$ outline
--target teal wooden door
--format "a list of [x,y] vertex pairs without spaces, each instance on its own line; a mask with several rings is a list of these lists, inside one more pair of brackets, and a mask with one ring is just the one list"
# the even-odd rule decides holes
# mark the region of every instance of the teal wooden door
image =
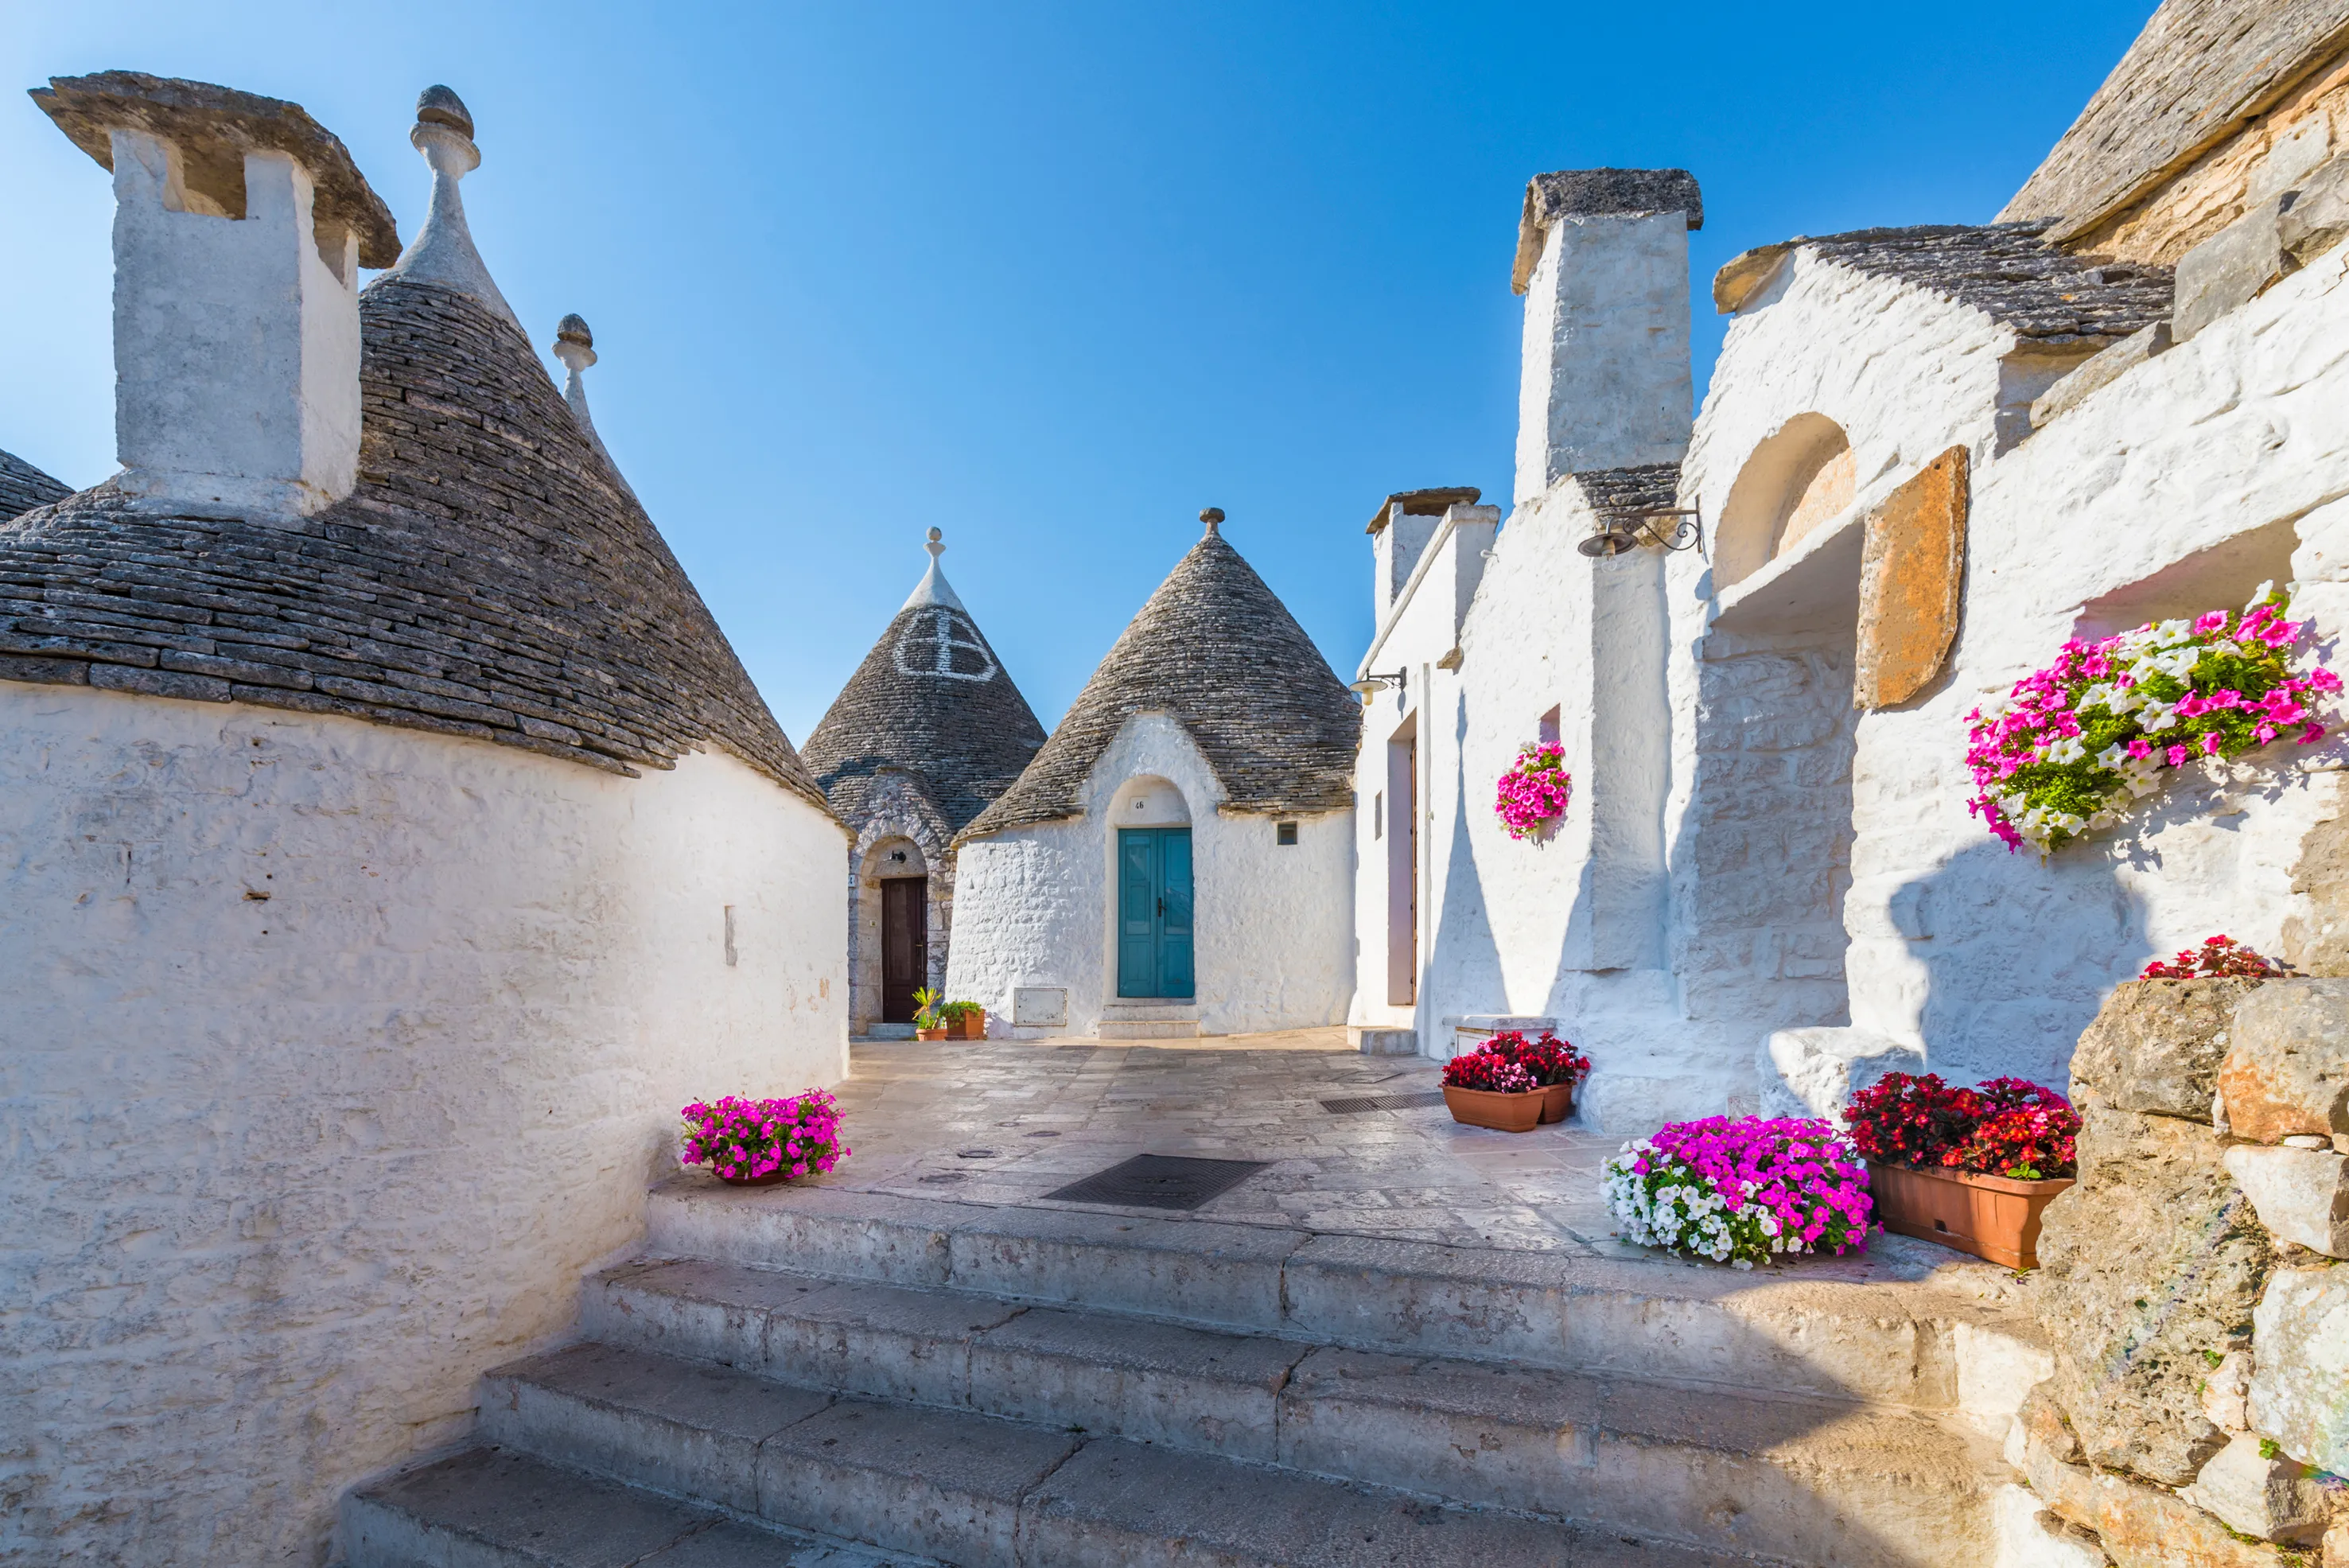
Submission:
[[1189,828],[1120,829],[1118,897],[1118,996],[1131,998],[1194,996],[1192,843]]

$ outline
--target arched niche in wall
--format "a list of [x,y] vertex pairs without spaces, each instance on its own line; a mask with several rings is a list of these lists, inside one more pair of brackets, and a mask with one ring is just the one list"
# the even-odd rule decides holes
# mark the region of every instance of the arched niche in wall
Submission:
[[1819,525],[1851,505],[1856,483],[1854,455],[1844,430],[1835,421],[1815,411],[1796,415],[1758,444],[1741,470],[1721,514],[1715,543],[1716,587],[1725,588],[1754,574]]
[[1138,775],[1123,783],[1114,794],[1109,815],[1112,826],[1130,828],[1188,826],[1192,819],[1181,789],[1166,779],[1156,775]]

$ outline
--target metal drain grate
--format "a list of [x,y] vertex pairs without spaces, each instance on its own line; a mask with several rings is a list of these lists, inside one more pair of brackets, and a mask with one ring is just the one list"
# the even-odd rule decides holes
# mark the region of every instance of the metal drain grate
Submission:
[[1399,1110],[1431,1107],[1444,1104],[1444,1098],[1440,1090],[1396,1095],[1331,1098],[1322,1099],[1319,1103],[1328,1113],[1344,1115],[1382,1110]]
[[1044,1195],[1050,1199],[1090,1204],[1187,1210],[1196,1209],[1273,1163],[1193,1157],[1171,1157],[1143,1154]]

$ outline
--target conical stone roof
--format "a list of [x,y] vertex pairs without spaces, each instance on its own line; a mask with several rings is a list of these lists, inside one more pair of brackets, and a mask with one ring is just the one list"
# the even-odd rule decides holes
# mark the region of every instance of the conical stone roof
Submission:
[[1165,711],[1184,725],[1226,791],[1226,812],[1271,815],[1350,807],[1361,712],[1359,704],[1280,600],[1211,524],[1207,533],[1184,557],[1125,629],[1051,736],[1017,782],[965,830],[964,838],[1079,815],[1082,783],[1129,717],[1142,711]]
[[720,747],[823,810],[823,799],[657,528],[587,440],[521,332],[478,299],[439,284],[387,275],[360,297],[362,441],[356,493],[296,527],[158,512],[134,504],[109,481],[0,526],[0,679],[68,683],[201,701],[242,701],[472,737],[622,773],[670,766],[686,752]]
[[12,518],[34,508],[61,500],[71,493],[70,487],[32,464],[5,451],[0,449],[0,522]]
[[942,837],[959,831],[1017,779],[1046,740],[1041,726],[970,615],[946,580],[936,557],[944,547],[932,529],[930,568],[808,739],[801,753],[837,814],[860,825],[884,776],[910,776],[935,810]]

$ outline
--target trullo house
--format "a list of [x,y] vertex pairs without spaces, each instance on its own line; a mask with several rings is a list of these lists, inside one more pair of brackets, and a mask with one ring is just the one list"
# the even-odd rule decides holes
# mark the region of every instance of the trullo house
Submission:
[[429,214],[408,245],[341,143],[295,105],[203,84],[120,72],[54,81],[35,99],[113,179],[118,474],[77,495],[8,473],[5,494],[39,503],[0,528],[0,971],[13,1151],[0,1174],[8,1353],[0,1362],[11,1534],[116,1563],[320,1562],[337,1496],[363,1476],[471,1429],[479,1371],[569,1326],[582,1271],[641,1237],[647,1182],[675,1165],[674,1107],[705,1092],[791,1093],[846,1071],[841,826],[656,528],[545,369],[469,236],[458,184],[480,161],[467,108],[445,88],[423,95],[412,139],[432,171]]
[[969,612],[943,575],[941,530],[929,530],[927,570],[811,735],[801,754],[833,807],[856,836],[848,866],[850,1019],[857,1034],[905,1034],[916,1018],[916,991],[946,982],[954,915],[955,836],[1013,783],[1046,741],[1042,728]]
[[1234,1033],[1343,1023],[1351,988],[1352,767],[1361,709],[1287,608],[1220,533],[1221,510],[1203,512],[1204,533],[1126,628],[1032,763],[958,837],[957,910],[947,991],[984,1004],[1009,1033],[1134,1037]]

